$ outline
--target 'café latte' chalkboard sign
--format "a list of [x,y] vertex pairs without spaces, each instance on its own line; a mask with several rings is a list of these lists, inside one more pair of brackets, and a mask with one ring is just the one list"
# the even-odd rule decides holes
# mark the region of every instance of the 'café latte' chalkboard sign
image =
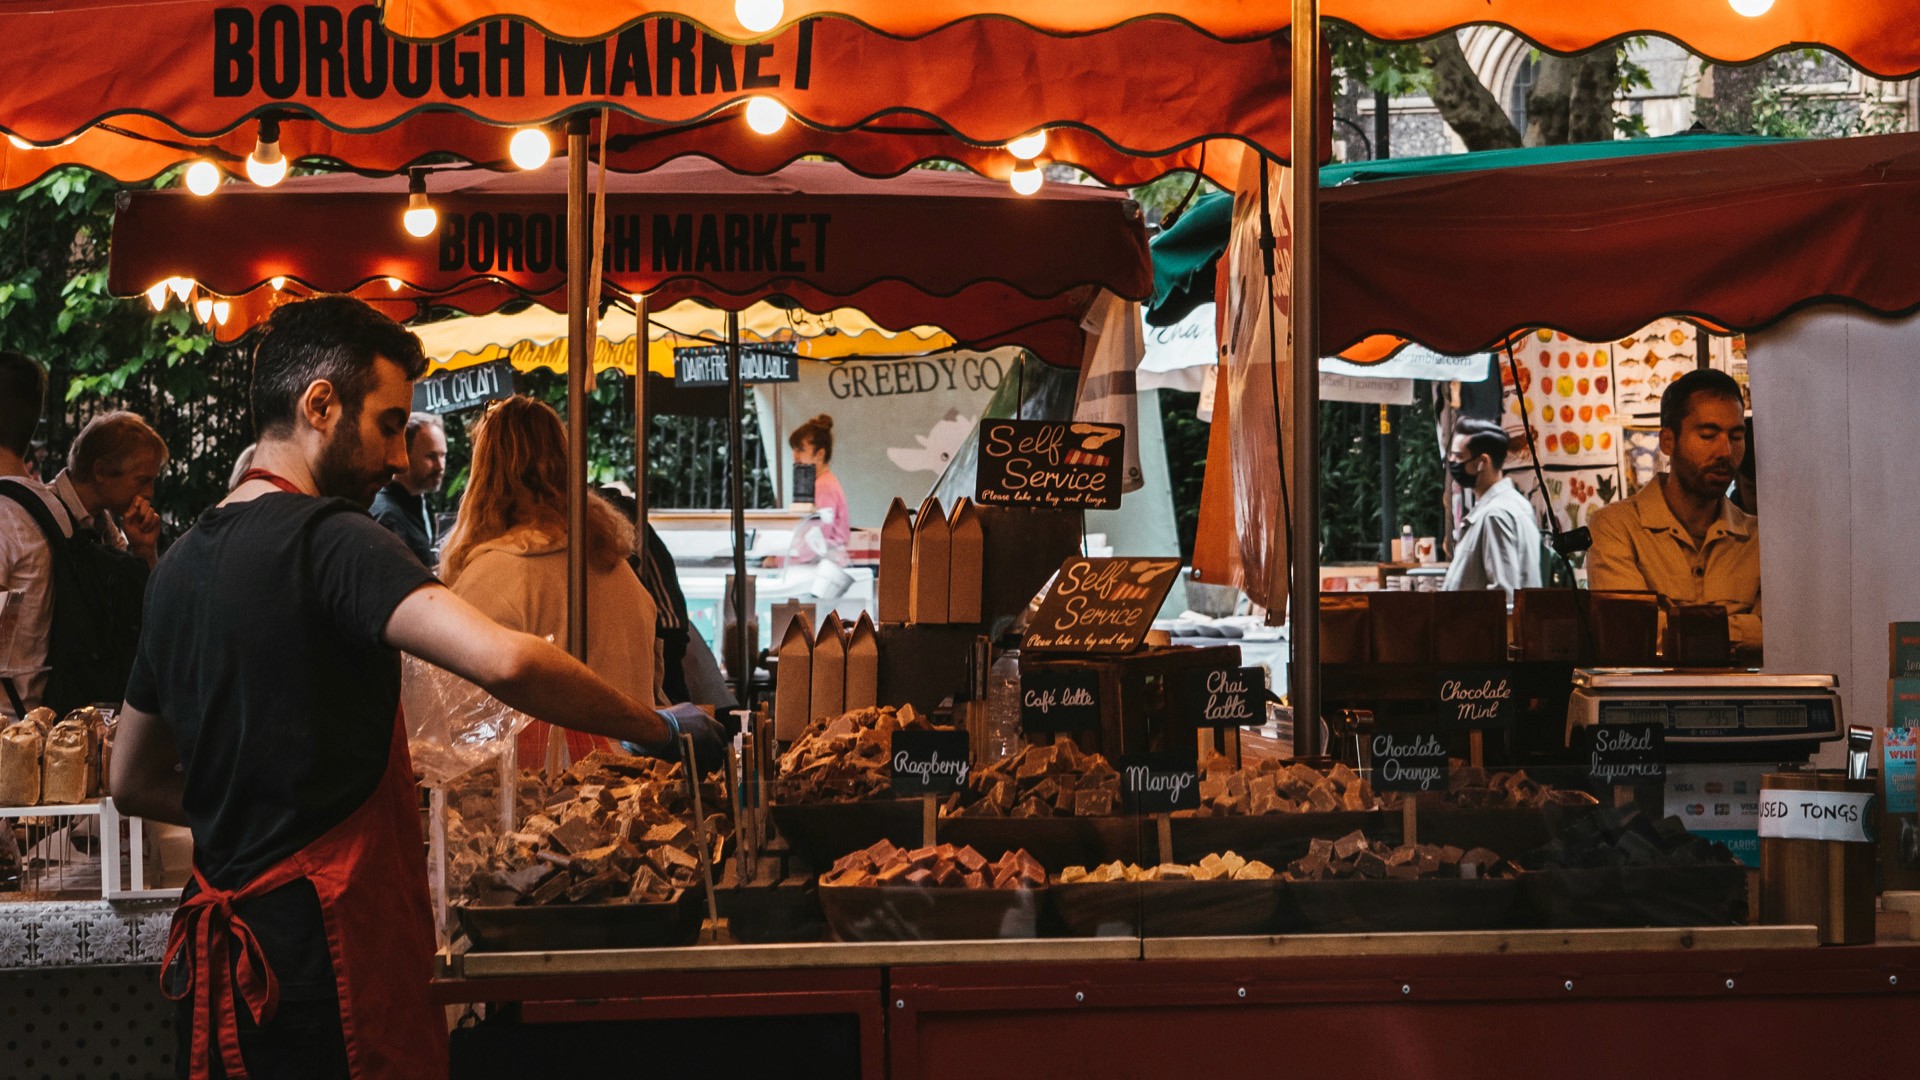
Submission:
[[1094,423],[989,419],[981,424],[975,502],[981,505],[1057,509],[1117,509],[1121,503],[1121,480],[1126,438],[1124,426]]
[[1029,665],[1021,672],[1020,688],[1022,730],[1031,734],[1048,734],[1098,729],[1101,724],[1099,672],[1088,668]]
[[900,730],[892,734],[890,747],[892,791],[903,797],[949,794],[964,788],[970,775],[970,739],[965,731]]
[[1238,667],[1195,672],[1185,677],[1183,696],[1184,713],[1199,727],[1222,727],[1257,725],[1265,722],[1266,672],[1262,667]]
[[1120,758],[1120,790],[1126,797],[1128,808],[1137,814],[1170,814],[1177,810],[1198,810],[1200,806],[1200,771],[1192,759],[1178,753],[1126,754]]
[[1372,786],[1376,792],[1444,792],[1448,790],[1450,761],[1445,743],[1437,735],[1385,732],[1371,735]]
[[1639,781],[1663,779],[1665,775],[1664,728],[1663,724],[1648,723],[1644,724],[1605,724],[1590,728],[1589,779],[1603,784],[1630,785]]
[[1030,623],[1022,647],[1029,652],[1120,653],[1131,651],[1141,643],[1171,586],[1180,565],[1179,559],[1091,558],[1077,557],[1065,560]]

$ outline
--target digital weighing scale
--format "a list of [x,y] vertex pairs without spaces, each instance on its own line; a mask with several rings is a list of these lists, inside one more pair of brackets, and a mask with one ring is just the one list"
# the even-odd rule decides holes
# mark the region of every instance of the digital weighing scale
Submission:
[[1578,729],[1607,724],[1660,724],[1671,758],[1700,762],[1783,762],[1807,759],[1821,743],[1840,739],[1844,731],[1836,679],[1830,675],[1771,674],[1752,670],[1686,670],[1629,668],[1576,669],[1565,731],[1569,747]]

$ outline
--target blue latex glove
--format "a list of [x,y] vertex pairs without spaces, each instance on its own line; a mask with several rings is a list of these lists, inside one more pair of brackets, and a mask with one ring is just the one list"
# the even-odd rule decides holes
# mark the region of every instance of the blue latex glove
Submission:
[[698,706],[690,703],[681,703],[661,709],[661,715],[670,732],[668,745],[642,748],[644,753],[666,760],[682,760],[685,755],[681,735],[692,736],[695,756],[695,766],[702,777],[724,764],[724,746],[728,736],[722,725]]

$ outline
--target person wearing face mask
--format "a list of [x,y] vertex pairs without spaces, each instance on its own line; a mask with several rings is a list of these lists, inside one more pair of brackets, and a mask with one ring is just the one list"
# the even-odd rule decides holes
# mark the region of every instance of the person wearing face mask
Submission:
[[1515,589],[1540,587],[1541,536],[1531,504],[1501,472],[1510,441],[1500,425],[1479,419],[1463,419],[1456,424],[1447,465],[1450,476],[1467,492],[1474,494],[1474,507],[1466,514],[1465,529],[1455,546],[1443,587],[1446,591],[1502,590],[1510,600]]
[[1600,590],[1650,591],[1680,603],[1719,604],[1728,611],[1731,645],[1746,659],[1756,659],[1763,646],[1758,520],[1726,497],[1745,457],[1747,429],[1739,384],[1723,372],[1700,368],[1669,384],[1661,399],[1660,449],[1670,462],[1669,468],[1629,499],[1602,508],[1589,522],[1594,542],[1587,561],[1590,588]]

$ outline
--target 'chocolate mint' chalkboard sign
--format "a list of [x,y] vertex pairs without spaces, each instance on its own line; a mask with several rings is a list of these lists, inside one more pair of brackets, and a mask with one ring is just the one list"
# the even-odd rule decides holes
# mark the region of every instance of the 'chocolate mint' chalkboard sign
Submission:
[[1117,509],[1121,503],[1121,481],[1125,452],[1125,427],[1098,423],[988,419],[982,422],[979,442],[975,502],[981,505],[1058,509]]
[[1647,722],[1643,724],[1603,724],[1590,729],[1589,778],[1602,784],[1629,785],[1639,781],[1664,779],[1665,774],[1664,725]]
[[1071,667],[1050,667],[1030,664],[1021,672],[1020,687],[1021,719],[1023,730],[1031,734],[1047,734],[1097,729],[1101,726],[1100,685],[1098,672],[1089,668]]
[[893,733],[890,746],[892,791],[903,797],[949,794],[964,788],[970,775],[970,739],[965,731],[901,730]]
[[1440,725],[1451,730],[1489,729],[1508,725],[1513,713],[1514,686],[1511,672],[1503,668],[1445,670],[1436,679],[1437,720]]
[[1218,727],[1258,725],[1265,722],[1265,669],[1260,667],[1236,667],[1195,672],[1185,677],[1182,703],[1185,715],[1199,727]]
[[1370,743],[1372,767],[1371,786],[1378,792],[1444,792],[1448,790],[1450,761],[1445,743],[1437,735],[1385,732],[1372,734]]
[[1197,809],[1200,804],[1198,789],[1199,778],[1195,759],[1177,754],[1161,752],[1124,755],[1119,762],[1123,791],[1129,808],[1136,814],[1167,814],[1178,810]]

